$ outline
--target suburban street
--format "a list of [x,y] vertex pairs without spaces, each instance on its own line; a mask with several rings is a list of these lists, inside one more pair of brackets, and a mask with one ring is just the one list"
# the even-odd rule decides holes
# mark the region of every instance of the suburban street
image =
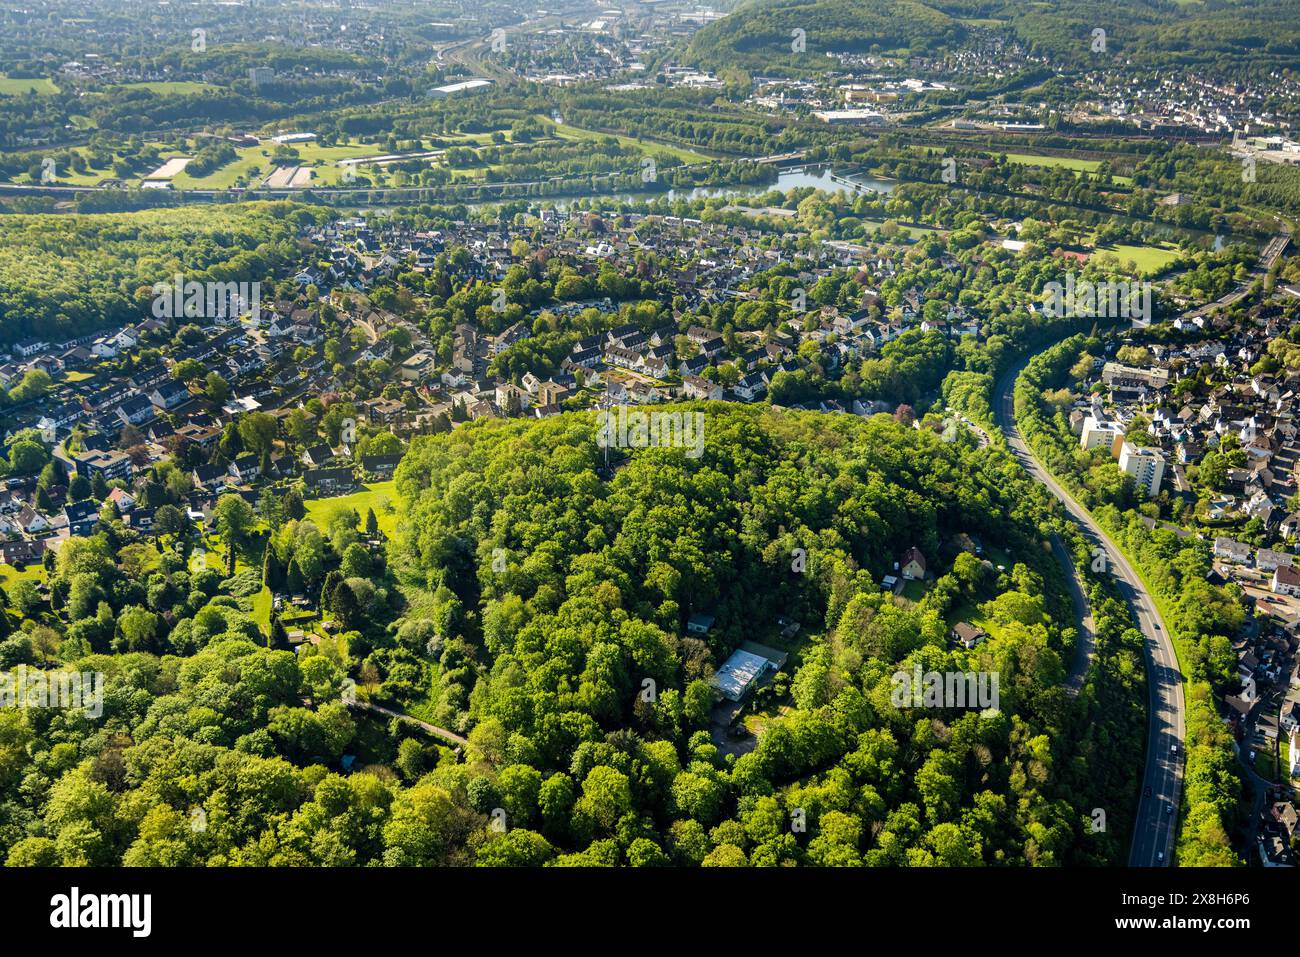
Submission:
[[1089,542],[1104,550],[1107,566],[1113,572],[1119,591],[1130,606],[1144,638],[1148,680],[1148,736],[1145,768],[1128,864],[1135,867],[1169,866],[1175,843],[1184,755],[1185,706],[1182,680],[1169,632],[1158,611],[1154,601],[1116,544],[1098,526],[1087,511],[1048,472],[1032,454],[1019,433],[1014,416],[1014,384],[1028,359],[1009,370],[998,384],[995,416],[1012,452],[1035,479],[1047,487],[1080,526]]

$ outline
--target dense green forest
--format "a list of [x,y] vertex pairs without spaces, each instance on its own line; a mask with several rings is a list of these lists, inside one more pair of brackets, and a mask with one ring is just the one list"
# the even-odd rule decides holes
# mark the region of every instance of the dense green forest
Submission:
[[7,344],[35,336],[57,342],[99,329],[135,321],[147,316],[152,285],[184,272],[187,281],[262,281],[298,261],[297,236],[303,224],[313,221],[314,212],[290,203],[261,203],[144,211],[127,214],[6,216],[0,234],[0,340]]
[[[165,536],[160,557],[116,522],[60,551],[49,606],[25,591],[18,596],[25,624],[0,646],[7,666],[59,663],[108,675],[104,715],[95,722],[75,709],[0,712],[0,839],[10,864],[816,864],[925,865],[1115,863],[1123,857],[1136,761],[1114,759],[1136,745],[1138,659],[1117,627],[1107,662],[1074,698],[1062,686],[1074,639],[1057,567],[1039,532],[1045,499],[1001,450],[895,421],[706,404],[705,454],[694,460],[678,449],[639,449],[604,473],[588,412],[535,422],[488,420],[415,441],[397,475],[410,514],[386,567],[363,554],[356,513],[343,512],[318,529],[293,502],[266,505],[274,534],[260,543],[236,504],[223,505],[222,525],[245,553],[263,549],[263,577],[321,589],[344,631],[295,655],[265,639],[246,609],[257,580],[189,570],[185,535]],[[747,754],[725,756],[710,737],[711,671],[743,639],[782,643],[792,657],[755,709],[774,709],[787,688],[793,700]],[[913,668],[999,673],[999,711],[895,707],[892,675]],[[368,701],[406,709],[469,737],[461,758],[409,726],[362,713],[339,702],[351,675]],[[876,584],[904,548],[922,548],[938,581],[918,602],[896,598]],[[993,637],[969,652],[948,642],[949,621],[978,613]],[[952,544],[970,534],[1009,557],[1003,571]],[[693,611],[717,617],[706,637],[688,636],[682,624]],[[1110,829],[1093,834],[1089,814],[1096,805],[1110,809]],[[793,640],[778,635],[778,615],[803,624]],[[804,549],[806,568],[794,572],[793,549]]]

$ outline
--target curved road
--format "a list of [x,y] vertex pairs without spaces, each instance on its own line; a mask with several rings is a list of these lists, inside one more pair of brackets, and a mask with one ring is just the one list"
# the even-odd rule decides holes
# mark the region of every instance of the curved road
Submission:
[[1074,498],[1063,488],[1031,453],[1021,437],[1014,416],[1014,383],[1029,359],[1009,370],[998,384],[995,400],[997,422],[1013,454],[1034,479],[1047,487],[1080,526],[1089,543],[1103,551],[1120,593],[1128,603],[1143,635],[1148,681],[1148,734],[1142,796],[1139,801],[1128,864],[1132,867],[1169,866],[1176,836],[1184,754],[1185,708],[1182,678],[1168,631],[1152,598],[1121,551]]
[[1068,550],[1058,535],[1054,533],[1051,538],[1051,546],[1054,554],[1065,573],[1077,624],[1077,646],[1074,661],[1067,675],[1066,689],[1073,695],[1077,695],[1083,686],[1089,669],[1095,656],[1095,625],[1082,579]]

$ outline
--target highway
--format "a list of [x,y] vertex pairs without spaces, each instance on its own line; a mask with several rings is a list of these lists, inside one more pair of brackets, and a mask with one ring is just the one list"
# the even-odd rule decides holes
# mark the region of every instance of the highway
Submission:
[[1034,479],[1044,485],[1063,505],[1093,547],[1103,549],[1107,568],[1113,573],[1120,595],[1127,601],[1143,635],[1149,694],[1146,760],[1128,864],[1132,867],[1170,866],[1176,836],[1185,752],[1185,705],[1183,683],[1170,635],[1152,598],[1123,554],[1086,511],[1031,453],[1021,437],[1014,416],[1014,382],[1027,363],[1027,358],[1008,372],[998,384],[995,406],[997,422],[1012,452]]
[[1280,233],[1270,239],[1261,253],[1261,258],[1243,281],[1219,298],[1187,313],[1184,318],[1194,318],[1207,315],[1215,309],[1225,309],[1235,304],[1247,296],[1255,282],[1263,279],[1290,243],[1290,233]]

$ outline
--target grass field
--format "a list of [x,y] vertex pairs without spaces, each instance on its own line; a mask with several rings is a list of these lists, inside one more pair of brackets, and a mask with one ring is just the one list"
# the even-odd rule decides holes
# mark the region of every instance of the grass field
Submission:
[[59,92],[59,87],[49,78],[11,78],[7,76],[0,75],[0,95],[19,95],[30,92],[35,92],[45,94],[51,94]]
[[[95,186],[105,179],[116,177],[111,165],[103,167],[89,167],[91,151],[88,147],[71,147],[70,152],[75,152],[88,162],[85,172],[76,172],[66,164],[57,165],[54,170],[57,183],[65,185],[82,186]],[[158,150],[161,162],[176,156],[193,155],[193,151],[168,148],[161,142],[151,141],[146,144],[152,148]],[[22,174],[12,177],[11,182],[23,183],[39,181],[39,177],[33,178],[25,170]],[[129,181],[134,181],[156,167],[152,165],[148,170],[140,169],[125,178]]]
[[[899,223],[898,226],[900,232],[912,239],[916,239],[929,234],[946,234],[946,230],[922,226],[909,226]],[[863,225],[874,228],[878,228],[884,224],[885,220],[862,219]]]
[[[713,163],[716,158],[687,149],[638,138],[614,135],[621,146],[647,154],[666,153],[686,164]],[[553,121],[548,118],[539,116],[538,119],[554,134],[563,138],[574,140],[597,140],[613,135],[572,126],[567,124],[557,126]]]
[[[339,160],[379,155],[385,155],[387,151],[373,144],[365,144],[357,142],[327,146],[314,142],[295,145],[303,164],[314,167],[314,183],[322,185],[340,185],[344,170],[336,165]],[[381,167],[363,167],[360,171],[361,175],[374,182]]]
[[254,596],[251,611],[252,617],[264,634],[270,635],[270,619],[273,606],[273,595],[264,585],[260,592]]
[[45,574],[44,566],[39,563],[31,563],[21,570],[7,564],[0,564],[0,583],[7,588],[12,586],[20,581],[26,580],[34,582],[43,581]]
[[[216,569],[224,575],[228,560],[228,548],[219,535],[204,531],[197,522],[195,527],[200,531],[202,544],[201,549],[196,547],[190,556],[189,568],[192,572],[208,568]],[[254,567],[247,561],[242,549],[236,555],[234,575]]]
[[[271,170],[270,149],[262,146],[237,148],[237,159],[204,177],[196,177],[184,170],[172,179],[174,188],[223,189],[233,187],[241,177],[251,185],[253,181],[258,181]],[[256,168],[261,172],[256,175],[251,171]]]
[[1143,276],[1157,276],[1179,258],[1180,254],[1177,248],[1170,245],[1156,246],[1137,246],[1118,244],[1107,247],[1099,247],[1099,251],[1114,253],[1123,262],[1132,261]]
[[[194,176],[184,170],[171,180],[176,188],[210,189],[225,189],[234,186],[242,179],[246,186],[258,185],[273,168],[272,157],[276,144],[265,142],[257,146],[243,147],[236,149],[237,159],[203,177]],[[334,164],[340,159],[372,155],[384,152],[374,145],[356,142],[326,147],[316,143],[295,144],[295,149],[302,165],[312,166],[315,172],[314,183],[324,185],[337,185],[342,171]]]
[[307,516],[322,529],[336,510],[349,507],[355,510],[363,522],[368,508],[374,510],[379,528],[386,536],[392,537],[397,530],[399,515],[396,509],[398,500],[394,481],[365,485],[366,490],[339,497],[305,500]]
[[1007,153],[1008,162],[1043,167],[1059,167],[1077,171],[1095,172],[1101,165],[1101,161],[1080,159],[1065,157],[1045,155]]
[[[1047,155],[1007,153],[1007,160],[1012,163],[1048,168],[1062,168],[1071,170],[1077,173],[1094,173],[1102,166],[1102,161]],[[1131,185],[1132,181],[1130,177],[1118,175],[1114,175],[1113,179],[1116,184],[1125,185]]]
[[155,82],[139,82],[120,84],[118,88],[129,89],[145,89],[161,95],[174,94],[191,94],[218,90],[220,88],[212,84],[196,81],[157,81]]

